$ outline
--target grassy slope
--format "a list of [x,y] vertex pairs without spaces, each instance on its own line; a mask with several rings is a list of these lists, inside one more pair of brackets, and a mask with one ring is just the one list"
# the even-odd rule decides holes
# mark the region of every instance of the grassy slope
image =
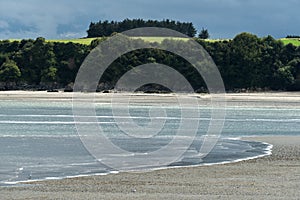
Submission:
[[296,46],[300,46],[300,38],[281,38],[283,39],[279,39],[286,45],[290,43]]
[[49,42],[58,42],[65,43],[69,43],[69,42],[82,44],[86,45],[90,45],[93,40],[98,39],[96,38],[83,38],[81,39],[69,39],[53,40],[46,40]]
[[[64,43],[71,42],[83,44],[90,44],[92,40],[97,39],[95,38],[86,38],[82,39],[78,39],[62,40],[49,40],[47,41],[64,42]],[[143,39],[144,41],[151,42],[159,42],[159,43],[163,41],[167,37],[135,37],[138,39]],[[282,42],[286,45],[290,43],[296,46],[300,46],[300,39],[292,39],[294,38],[289,39],[283,38],[278,40],[282,41]],[[169,38],[167,39],[183,40],[187,40],[187,38]],[[218,39],[209,39],[211,40],[206,40],[212,42],[221,41]]]
[[[52,42],[59,42],[66,43],[70,42],[82,44],[87,45],[89,45],[94,39],[98,39],[96,38],[83,38],[81,39],[69,39],[51,40],[47,40],[45,41]],[[300,46],[300,39],[296,38],[282,38],[278,40],[280,40],[286,45],[290,43],[296,46]],[[137,39],[143,39],[144,41],[151,42],[157,42],[159,43],[163,41],[167,37],[134,37]],[[187,40],[187,38],[174,38],[168,37],[168,39],[183,40]],[[206,41],[213,42],[220,41],[222,40],[216,39],[210,39]],[[9,41],[22,41],[20,40],[12,39]]]
[[[53,42],[61,42],[66,43],[70,42],[84,44],[89,45],[94,39],[98,39],[96,38],[84,38],[80,39],[74,39],[58,40],[48,40],[46,41]],[[156,42],[160,43],[161,42],[168,37],[133,37],[136,39],[141,39],[148,42]],[[169,39],[182,40],[187,40],[187,38],[173,38],[169,37]]]

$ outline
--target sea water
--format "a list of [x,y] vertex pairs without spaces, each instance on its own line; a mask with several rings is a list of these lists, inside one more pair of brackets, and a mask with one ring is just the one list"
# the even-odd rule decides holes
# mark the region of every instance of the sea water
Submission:
[[[65,101],[59,102],[7,100],[0,102],[0,184],[13,184],[22,181],[27,181],[92,175],[97,174],[103,174],[116,173],[116,169],[111,168],[98,161],[86,149],[77,133],[72,110],[72,102]],[[164,166],[153,166],[153,168],[163,168],[196,165],[206,165],[231,162],[258,157],[270,154],[271,145],[264,143],[241,140],[237,138],[248,136],[285,135],[299,135],[300,125],[300,109],[286,108],[258,108],[240,107],[226,107],[226,117],[222,133],[218,141],[210,153],[201,160],[190,158],[187,153],[179,160]],[[168,145],[180,125],[180,109],[174,105],[165,107],[166,113],[164,126],[157,136],[147,139],[141,139],[133,137],[127,137],[118,127],[115,118],[120,116],[113,115],[111,107],[107,104],[98,104],[96,108],[97,121],[108,138],[116,145],[129,152],[136,153],[151,152]],[[211,111],[208,107],[200,107],[200,122],[197,137],[193,138],[193,142],[186,152],[199,149],[207,132],[208,126],[211,119]],[[137,106],[130,106],[130,115],[134,122],[141,126],[147,125],[149,121],[149,106]],[[118,109],[123,109],[121,105]]]

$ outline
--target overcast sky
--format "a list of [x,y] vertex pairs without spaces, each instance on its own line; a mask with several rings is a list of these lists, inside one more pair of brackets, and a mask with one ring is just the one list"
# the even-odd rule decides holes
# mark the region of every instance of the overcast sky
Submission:
[[86,36],[86,31],[91,21],[95,22],[101,20],[122,20],[126,18],[132,18],[155,19],[159,20],[164,19],[172,19],[181,21],[192,22],[199,31],[203,27],[208,29],[212,38],[232,38],[237,34],[243,32],[250,32],[262,36],[271,35],[277,38],[284,37],[288,34],[300,35],[300,13],[300,0],[191,0],[107,0],[0,0],[0,39],[17,38],[35,38],[41,36],[48,39],[61,38],[76,38]]

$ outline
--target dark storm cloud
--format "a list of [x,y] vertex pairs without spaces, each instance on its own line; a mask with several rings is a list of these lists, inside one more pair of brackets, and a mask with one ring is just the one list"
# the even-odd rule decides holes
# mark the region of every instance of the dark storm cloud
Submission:
[[25,38],[42,36],[48,38],[81,37],[86,35],[85,31],[91,21],[106,20],[121,20],[125,18],[164,19],[168,18],[177,20],[193,22],[198,30],[204,27],[208,28],[213,38],[225,38],[232,37],[238,33],[245,31],[254,33],[262,36],[270,34],[276,37],[283,37],[289,34],[300,34],[297,25],[300,21],[298,10],[300,6],[300,2],[296,0],[288,0],[284,1],[272,0],[192,0],[188,1],[178,0],[167,1],[159,0],[143,1],[145,0],[108,0],[104,1],[98,0],[62,0],[58,1],[42,0],[0,0],[0,38]]

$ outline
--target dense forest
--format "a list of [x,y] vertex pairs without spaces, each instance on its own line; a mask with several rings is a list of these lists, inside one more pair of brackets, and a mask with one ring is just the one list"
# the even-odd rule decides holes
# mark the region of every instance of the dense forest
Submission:
[[[231,40],[215,41],[214,42],[196,38],[194,39],[203,46],[212,57],[220,71],[227,90],[233,91],[250,90],[300,90],[300,47],[293,46],[292,44],[285,45],[280,41],[276,40],[270,36],[259,38],[255,35],[248,33],[241,33]],[[0,90],[19,89],[51,90],[65,88],[70,91],[78,70],[85,58],[96,45],[100,42],[99,39],[94,41],[89,45],[70,43],[48,42],[43,38],[38,38],[34,40],[10,41],[0,41]],[[200,75],[182,58],[171,53],[155,49],[144,49],[134,51],[126,54],[114,61],[100,80],[98,90],[100,91],[113,89],[115,83],[124,73],[133,68],[142,64],[151,63],[161,63],[172,67],[184,75],[196,91],[201,92],[206,92],[205,85]],[[186,41],[173,40],[173,45],[180,45]],[[147,89],[155,89],[160,90],[161,88],[153,85]],[[142,40],[138,42],[146,42]],[[163,42],[171,42],[167,40]]]
[[214,60],[220,71],[225,84],[226,88],[231,90],[244,88],[255,90],[259,89],[284,90],[300,90],[300,47],[297,47],[291,44],[285,45],[280,41],[276,40],[270,36],[259,38],[253,34],[245,33],[241,33],[234,38],[233,40],[229,41],[210,43],[200,40],[198,40],[203,47],[207,50]]
[[100,21],[95,23],[91,23],[88,30],[87,29],[88,36],[86,37],[90,38],[97,37],[110,36],[114,33],[119,33],[128,30],[136,28],[145,27],[162,27],[174,30],[189,36],[190,37],[194,37],[197,32],[197,31],[192,23],[188,22],[181,22],[167,19],[165,20],[160,21],[154,20],[148,20],[146,21],[142,19],[126,19],[120,22],[114,21],[110,22],[106,20],[104,21]]

